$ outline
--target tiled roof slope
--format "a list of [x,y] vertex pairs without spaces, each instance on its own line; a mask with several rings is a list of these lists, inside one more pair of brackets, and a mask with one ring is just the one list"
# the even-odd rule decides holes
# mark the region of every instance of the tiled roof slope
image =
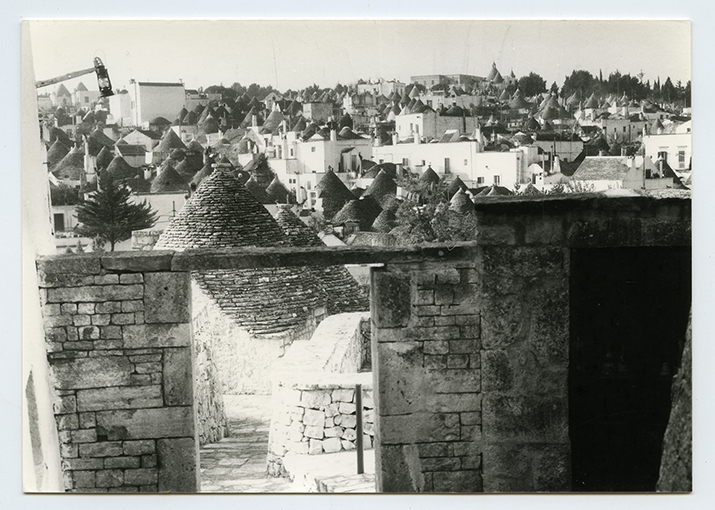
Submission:
[[623,164],[621,157],[601,157],[595,158],[587,157],[574,173],[572,178],[576,180],[622,180],[629,169],[627,165]]
[[[255,336],[278,334],[303,326],[313,310],[325,305],[326,299],[324,291],[312,276],[300,268],[271,268],[267,269],[221,270],[192,272],[192,277],[203,291],[239,326]],[[204,180],[160,237],[155,248],[180,250],[209,247],[218,248],[285,245],[289,244],[282,230],[266,209],[254,200],[246,189],[228,171],[216,170]]]
[[[320,267],[304,268],[318,280],[326,294],[327,300],[327,311],[329,315],[358,311],[365,311],[369,309],[369,302],[366,294],[344,266],[339,265]],[[280,207],[276,216],[276,220],[285,233],[290,243],[294,246],[325,246],[317,234],[304,223],[287,207]]]

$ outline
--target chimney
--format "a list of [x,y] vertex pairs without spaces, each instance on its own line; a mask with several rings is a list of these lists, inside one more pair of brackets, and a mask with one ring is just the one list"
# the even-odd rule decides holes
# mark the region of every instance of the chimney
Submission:
[[335,126],[336,125],[332,122],[330,122],[330,141],[333,142],[337,141],[337,132]]
[[251,118],[251,124],[253,128],[257,128],[257,117],[254,113]]
[[145,168],[143,172],[143,176],[145,180],[150,180],[152,176],[152,172],[151,168],[147,167],[148,168]]
[[397,133],[398,132],[393,132],[391,136],[392,136],[392,144],[395,145],[399,142],[399,137]]

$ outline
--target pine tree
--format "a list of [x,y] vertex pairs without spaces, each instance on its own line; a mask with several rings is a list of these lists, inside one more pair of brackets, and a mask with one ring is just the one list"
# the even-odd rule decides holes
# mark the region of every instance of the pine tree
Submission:
[[101,243],[110,242],[111,251],[114,251],[116,243],[129,239],[133,231],[154,227],[157,220],[156,214],[146,202],[135,204],[130,202],[130,189],[118,183],[112,182],[105,182],[101,189],[79,204],[76,208],[77,218],[80,224],[74,229],[80,234],[97,240]]

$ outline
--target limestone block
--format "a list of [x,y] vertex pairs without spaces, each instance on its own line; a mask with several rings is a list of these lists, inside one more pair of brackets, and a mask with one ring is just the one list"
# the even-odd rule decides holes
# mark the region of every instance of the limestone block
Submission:
[[182,324],[143,324],[123,327],[125,347],[134,349],[145,348],[174,347],[189,347],[191,341],[190,326],[187,322]]
[[124,471],[124,484],[129,485],[143,485],[156,484],[158,477],[157,469],[147,469],[142,468],[138,469],[128,469]]
[[483,420],[483,432],[490,441],[502,441],[517,440],[540,443],[551,442],[555,443],[568,441],[568,410],[566,397],[559,398],[497,395],[487,393],[484,397]]
[[[78,305],[74,303],[63,303],[60,305],[61,313],[63,314],[67,314],[72,315],[76,314],[78,309]],[[45,305],[45,307],[49,307],[53,305]],[[49,314],[52,315],[59,315],[57,314]]]
[[120,487],[123,483],[123,471],[119,469],[107,469],[97,471],[96,476],[96,481],[95,483],[96,487]]
[[95,276],[93,281],[95,285],[99,285],[118,284],[119,282],[119,275],[115,274],[104,274]]
[[343,402],[342,401],[339,405],[339,412],[342,414],[354,414],[356,410],[356,408],[355,404]]
[[301,401],[300,405],[307,408],[318,409],[323,408],[331,403],[331,396],[329,390],[316,390],[310,391],[304,390],[301,394]]
[[460,412],[460,423],[463,425],[477,425],[481,424],[481,412]]
[[100,256],[96,253],[85,253],[81,254],[72,254],[72,256],[48,257],[39,257],[37,266],[40,276],[47,275],[61,274],[78,275],[86,275],[99,274],[101,269],[100,260]]
[[563,278],[559,289],[544,289],[534,293],[528,298],[532,312],[529,334],[529,341],[538,360],[542,364],[556,364],[567,365],[568,361],[569,335],[569,293],[568,280]]
[[91,324],[98,326],[106,326],[110,324],[111,320],[111,314],[96,314],[91,317]]
[[325,416],[328,417],[333,417],[339,414],[338,408],[339,404],[337,403],[332,403],[325,407]]
[[322,439],[324,436],[324,430],[322,426],[318,425],[311,425],[306,427],[302,434],[306,437],[317,439]]
[[334,389],[331,394],[332,402],[352,402],[354,397],[354,389]]
[[130,384],[130,375],[132,371],[132,366],[127,357],[112,356],[114,357],[90,358],[62,359],[52,361],[51,366],[55,387],[61,389],[71,389],[94,388],[108,386],[124,386]]
[[100,326],[100,338],[108,340],[122,340],[122,328],[119,326]]
[[106,441],[104,442],[81,444],[79,448],[80,456],[83,457],[109,457],[120,456],[123,452],[121,441]]
[[157,439],[158,486],[159,492],[182,493],[196,493],[199,489],[197,463],[198,449],[193,438],[181,438],[177,439]]
[[343,434],[343,428],[338,426],[333,426],[335,427],[325,428],[323,432],[325,437],[341,437]]
[[111,315],[110,323],[117,325],[127,325],[135,323],[135,318],[134,313],[116,313]]
[[346,429],[345,429],[341,437],[346,440],[351,441],[355,440],[357,436],[354,428],[348,428]]
[[458,269],[453,267],[442,267],[434,271],[436,278],[436,284],[456,284],[460,283],[461,278]]
[[322,426],[324,422],[325,418],[325,412],[312,409],[306,409],[305,413],[303,417],[303,423],[307,426]]
[[452,449],[452,443],[438,442],[432,443],[421,443],[417,445],[420,458],[437,457],[445,457],[449,456]]
[[417,446],[409,444],[392,445],[382,444],[380,449],[376,451],[376,479],[378,492],[391,493],[408,493],[423,492],[425,488],[425,479],[421,467]]
[[72,483],[73,487],[78,488],[91,488],[95,487],[95,471],[72,471]]
[[423,471],[456,471],[460,469],[461,463],[459,458],[447,457],[431,457],[422,459],[421,463]]
[[150,362],[146,363],[139,363],[135,364],[135,372],[139,374],[149,374],[160,373],[162,370],[162,363],[158,362]]
[[138,455],[151,454],[155,452],[155,440],[136,440],[134,441],[124,441],[123,445],[124,455]]
[[435,340],[431,341],[426,341],[424,344],[424,355],[435,355],[448,354],[450,347],[450,342],[446,340]]
[[114,387],[79,390],[77,394],[78,407],[80,411],[95,411],[115,409],[129,409],[151,407],[161,407],[163,403],[161,392],[161,386],[136,386]]
[[522,298],[516,294],[503,297],[495,296],[488,298],[483,305],[481,313],[481,330],[482,348],[487,349],[498,349],[507,347],[521,341],[526,333],[526,313]]
[[160,250],[155,250],[145,253],[137,250],[104,253],[101,258],[101,265],[106,270],[128,272],[151,271],[168,271],[171,267],[172,252]]
[[310,439],[308,449],[308,454],[313,455],[321,454],[323,451],[323,441],[318,439]]
[[104,467],[107,469],[132,469],[140,467],[140,457],[112,457],[104,459]]
[[354,415],[341,415],[340,424],[342,427],[347,428],[353,428],[356,426],[356,422],[357,420],[356,415],[352,414]]
[[363,416],[365,424],[366,423],[374,423],[374,409],[365,409],[363,412]]
[[55,414],[60,414],[73,413],[77,411],[76,402],[76,398],[74,395],[58,396],[53,406]]
[[[403,327],[408,324],[410,316],[411,302],[410,296],[411,292],[411,282],[408,274],[402,274],[390,273],[383,270],[378,271],[373,269],[371,273],[372,286],[371,309],[373,321],[378,328]],[[378,341],[381,341],[380,335],[378,329]]]
[[413,414],[394,416],[381,416],[380,421],[380,440],[383,445],[426,442],[457,441],[460,437],[459,415],[455,413],[442,413],[421,412]]
[[70,459],[66,459],[62,461],[62,465],[63,469],[68,470],[91,470],[102,469],[104,465],[104,460],[101,458],[72,458]]
[[452,472],[442,471],[435,472],[433,475],[433,488],[434,492],[452,493],[473,493],[482,491],[482,479],[479,470],[466,470],[464,471],[456,471]]
[[184,405],[191,405],[193,402],[193,370],[191,352],[190,348],[166,348],[164,352],[163,374],[164,400],[165,404],[169,406]]
[[55,416],[58,431],[59,430],[64,430],[79,429],[79,421],[78,417],[76,413],[60,415]]
[[143,282],[143,275],[140,273],[124,273],[119,275],[119,282],[122,284],[134,284]]
[[331,438],[328,438],[322,441],[322,446],[326,454],[327,453],[333,453],[338,452],[342,449],[341,440],[342,439],[335,437]]
[[[121,302],[117,301],[108,301],[104,302],[95,304],[95,313],[102,314],[108,314],[121,312]],[[115,299],[113,296],[108,299]]]
[[342,441],[341,439],[341,445],[343,450],[352,450],[356,449],[356,446],[354,442],[347,440],[343,439]]
[[194,433],[194,419],[192,407],[165,407],[163,408],[156,408],[129,410],[105,411],[98,411],[96,417],[98,429],[103,429],[110,439],[114,437],[118,439],[139,439],[185,437],[192,437]]
[[[79,430],[71,430],[71,441],[74,443],[92,443],[97,441],[96,429],[92,428],[93,429]],[[62,438],[59,439],[62,440]]]
[[89,286],[52,288],[47,290],[47,300],[51,303],[78,302],[101,302],[111,299],[115,300],[136,299],[142,299],[144,294],[144,287],[141,285],[105,285],[103,286]]
[[144,299],[144,318],[146,323],[176,323],[189,322],[191,318],[189,302],[190,294],[190,278],[189,273],[146,273],[144,279],[145,292]]

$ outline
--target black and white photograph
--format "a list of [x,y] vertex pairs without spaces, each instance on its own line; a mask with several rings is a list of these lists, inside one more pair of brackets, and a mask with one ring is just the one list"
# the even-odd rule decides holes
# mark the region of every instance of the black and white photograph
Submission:
[[691,20],[96,20],[35,19],[22,21],[22,477],[24,493],[123,494],[512,494],[690,494],[693,490],[693,288],[692,217],[693,169]]

